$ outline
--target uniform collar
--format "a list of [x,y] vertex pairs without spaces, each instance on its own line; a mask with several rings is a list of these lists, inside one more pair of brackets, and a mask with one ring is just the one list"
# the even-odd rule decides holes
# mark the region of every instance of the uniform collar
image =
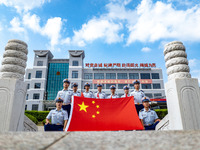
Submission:
[[151,111],[149,107],[148,111],[144,108],[144,111],[147,112],[148,112]]
[[[59,111],[62,111],[62,107],[61,109]],[[56,111],[58,111],[57,109],[56,107]]]
[[68,91],[68,89],[66,90],[63,89],[62,91]]

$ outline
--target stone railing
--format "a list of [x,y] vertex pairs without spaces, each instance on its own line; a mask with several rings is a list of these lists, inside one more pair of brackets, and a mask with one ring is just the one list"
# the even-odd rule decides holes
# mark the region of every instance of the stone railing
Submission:
[[38,131],[38,129],[37,125],[26,116],[24,114],[24,131],[32,131],[30,132]]

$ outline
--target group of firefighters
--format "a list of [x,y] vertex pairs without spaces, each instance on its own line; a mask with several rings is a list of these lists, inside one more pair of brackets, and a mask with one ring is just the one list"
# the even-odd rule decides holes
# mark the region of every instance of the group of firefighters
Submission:
[[[79,84],[75,83],[72,84],[73,90],[69,90],[70,82],[68,79],[64,79],[63,82],[63,90],[59,91],[55,100],[56,102],[56,109],[50,111],[47,117],[46,118],[46,122],[44,126],[44,130],[47,131],[65,131],[65,130],[70,113],[72,96],[81,96],[81,95],[88,98],[98,98],[102,99],[119,98],[118,94],[116,93],[116,89],[115,85],[111,85],[110,88],[111,94],[108,96],[106,96],[106,93],[102,91],[102,84],[97,84],[97,91],[93,93],[93,92],[90,91],[90,84],[85,82],[84,87],[85,91],[81,94],[78,90],[78,85]],[[140,89],[140,81],[136,79],[133,83],[134,87],[133,91],[129,92],[129,87],[124,85],[123,90],[124,88],[124,93],[125,94],[120,97],[125,97],[134,96],[135,107],[136,109],[142,124],[144,128],[144,130],[155,130],[156,125],[158,124],[160,120],[154,110],[150,108],[150,103],[149,105],[150,99],[144,95],[146,94],[141,90]]]

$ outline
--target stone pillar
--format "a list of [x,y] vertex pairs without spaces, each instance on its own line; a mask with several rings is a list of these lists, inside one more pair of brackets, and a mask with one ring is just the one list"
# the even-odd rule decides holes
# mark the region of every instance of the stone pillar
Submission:
[[166,94],[168,111],[169,127],[170,130],[189,130],[200,129],[200,95],[199,88],[198,79],[191,78],[190,71],[188,64],[187,55],[185,51],[185,47],[182,42],[173,41],[175,42],[173,42],[168,43],[165,47],[164,52],[167,71],[168,77],[168,81],[165,85]]
[[27,51],[27,45],[25,42],[18,40],[9,40],[5,48],[5,53],[4,51],[3,57],[2,64],[0,72],[0,126],[0,131],[23,131],[24,129],[23,122],[24,124],[25,96],[26,98],[27,84],[23,81],[24,77],[26,65],[28,49]]

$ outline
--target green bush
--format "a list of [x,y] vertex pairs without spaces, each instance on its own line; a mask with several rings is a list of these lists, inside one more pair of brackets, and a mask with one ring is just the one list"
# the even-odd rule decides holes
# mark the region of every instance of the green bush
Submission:
[[38,124],[38,120],[33,116],[27,113],[25,113],[26,116],[36,124]]
[[[43,126],[46,122],[46,117],[42,122]],[[50,120],[49,120],[50,122],[52,121]]]
[[[26,116],[28,117],[27,114],[33,116],[36,120],[37,124],[38,122],[38,121],[43,123],[44,125],[46,122],[46,118],[49,112],[50,111],[25,111]],[[155,110],[157,114],[160,119],[163,119],[168,113],[167,109],[155,109]],[[34,122],[32,119],[31,120]]]
[[159,118],[159,119],[163,119],[168,113],[168,110],[166,109],[155,109],[156,112]]
[[33,116],[39,121],[41,122],[42,121],[46,118],[49,112],[50,111],[26,111],[24,112]]

